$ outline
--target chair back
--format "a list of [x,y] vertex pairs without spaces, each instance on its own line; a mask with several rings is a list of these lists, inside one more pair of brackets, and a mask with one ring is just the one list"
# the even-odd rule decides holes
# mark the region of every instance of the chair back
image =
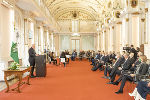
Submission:
[[70,58],[70,55],[66,55],[66,58]]
[[65,63],[65,58],[60,58],[60,62],[63,63]]

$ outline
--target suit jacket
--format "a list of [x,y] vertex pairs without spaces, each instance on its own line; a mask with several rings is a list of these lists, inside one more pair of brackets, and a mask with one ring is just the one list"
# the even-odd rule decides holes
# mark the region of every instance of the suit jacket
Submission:
[[125,60],[124,56],[121,56],[121,63],[122,65],[125,61]]
[[125,58],[121,57],[114,63],[113,68],[110,74],[111,76],[118,70],[118,66],[119,67],[124,63],[124,59]]
[[72,56],[76,57],[77,56],[77,52],[73,52],[72,55]]
[[131,62],[133,61],[130,60],[133,60],[129,58],[123,63],[122,68],[122,70],[129,70],[131,66]]
[[102,61],[106,60],[105,59],[105,56],[103,56],[99,59]]
[[130,69],[130,71],[134,72],[136,69],[138,64],[139,65],[141,63],[138,58],[134,63],[134,67],[133,65]]
[[134,58],[137,59],[137,51],[133,48],[131,48],[130,51],[130,53],[134,53]]
[[105,56],[104,60],[104,64],[105,63],[109,61],[109,56],[107,56],[109,55]]
[[95,59],[100,59],[100,54],[96,54]]
[[130,59],[131,62],[129,63],[133,64],[135,62],[135,58],[133,57],[131,58]]
[[113,53],[112,55],[111,53],[111,58],[114,59],[115,59],[116,55]]
[[146,75],[149,69],[149,65],[145,63],[141,63],[138,67],[136,73],[136,74],[141,75]]
[[31,47],[28,52],[29,54],[29,60],[30,66],[34,66],[35,64],[35,59],[36,55],[35,50]]

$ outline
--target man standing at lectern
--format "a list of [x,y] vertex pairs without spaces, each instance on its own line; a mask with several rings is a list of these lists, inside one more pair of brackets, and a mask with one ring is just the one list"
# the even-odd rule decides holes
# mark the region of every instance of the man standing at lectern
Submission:
[[31,68],[31,78],[34,78],[35,77],[33,73],[34,72],[35,62],[36,53],[35,50],[35,44],[33,44],[31,48],[30,48],[28,52],[29,54],[29,61]]

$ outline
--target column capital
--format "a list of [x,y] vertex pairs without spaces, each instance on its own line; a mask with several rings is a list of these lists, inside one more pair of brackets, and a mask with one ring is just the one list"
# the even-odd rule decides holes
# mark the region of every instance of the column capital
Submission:
[[129,18],[126,18],[126,22],[129,22]]
[[145,13],[149,12],[148,11],[148,8],[145,8]]
[[117,22],[117,24],[122,24],[122,22]]
[[142,18],[141,21],[144,22],[145,22],[145,18]]
[[112,26],[112,29],[114,29],[114,26]]
[[139,15],[141,13],[138,12],[134,12],[131,14],[135,15]]

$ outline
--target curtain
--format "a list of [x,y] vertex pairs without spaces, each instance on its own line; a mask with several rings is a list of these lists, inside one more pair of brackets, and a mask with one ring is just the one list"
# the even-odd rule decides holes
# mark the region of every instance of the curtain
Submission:
[[87,35],[85,35],[81,37],[82,39],[82,50],[86,51],[89,50],[94,50],[94,36],[90,35],[85,36]]
[[60,50],[62,51],[71,49],[70,48],[70,36],[68,35],[60,35]]

